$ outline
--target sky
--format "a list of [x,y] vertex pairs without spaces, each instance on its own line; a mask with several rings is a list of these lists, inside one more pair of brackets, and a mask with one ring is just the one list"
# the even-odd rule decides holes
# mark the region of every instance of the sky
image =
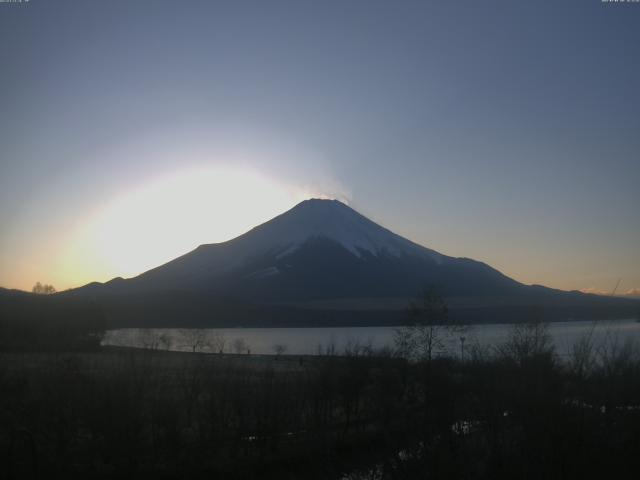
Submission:
[[227,240],[311,197],[338,198],[396,233],[445,254],[481,260],[523,283],[610,293],[620,279],[619,293],[640,289],[640,3],[609,3],[598,0],[566,1],[318,1],[32,0],[19,3],[0,2],[0,287],[28,289],[38,280],[60,290],[119,276],[134,276],[203,244]]

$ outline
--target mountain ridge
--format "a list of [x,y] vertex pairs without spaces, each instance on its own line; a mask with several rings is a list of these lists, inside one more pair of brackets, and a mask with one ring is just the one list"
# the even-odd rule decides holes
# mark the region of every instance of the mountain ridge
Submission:
[[[420,263],[417,268],[426,267],[430,270],[465,270],[475,268],[493,276],[494,281],[499,279],[515,288],[521,285],[484,263],[463,257],[459,258],[447,256],[404,238],[373,222],[339,201],[313,199],[304,201],[287,211],[235,238],[225,242],[203,245],[175,259],[127,280],[111,280],[108,284],[133,285],[144,290],[153,290],[159,287],[181,289],[224,289],[223,284],[236,283],[242,280],[253,281],[291,271],[292,259],[305,264],[309,268],[327,270],[313,260],[333,258],[338,262],[349,264],[352,271],[362,276],[348,274],[353,282],[366,281],[365,271],[374,267],[380,277],[382,268],[393,269],[398,277],[403,269],[408,276],[420,277],[411,264]],[[423,278],[421,283],[439,283],[437,274],[433,272],[431,279]],[[345,270],[334,264],[333,273]],[[325,278],[326,284],[340,279]],[[448,290],[456,282],[449,282]],[[314,284],[307,278],[306,283]]]
[[[367,311],[361,300],[354,308],[349,302],[355,299],[372,298],[370,312],[381,315],[375,299],[415,297],[423,287],[436,286],[444,296],[452,299],[466,298],[473,300],[453,301],[459,311],[470,317],[470,309],[528,309],[534,305],[551,305],[553,308],[578,306],[582,316],[587,305],[593,306],[593,301],[570,292],[555,290],[543,286],[529,286],[513,280],[485,263],[464,257],[451,257],[425,247],[398,235],[372,221],[338,200],[307,199],[287,211],[229,241],[202,245],[162,265],[127,280],[118,277],[102,284],[94,282],[66,293],[68,295],[88,296],[106,304],[117,304],[122,312],[128,300],[136,304],[135,310],[147,315],[141,298],[148,298],[149,310],[158,311],[151,306],[153,302],[166,305],[166,309],[175,311],[175,320],[179,326],[180,310],[191,311],[195,303],[200,317],[213,315],[232,317],[242,310],[242,306],[255,313],[246,314],[243,323],[260,325],[260,317],[268,310],[284,315],[301,316],[300,310],[317,316],[338,316],[349,324],[349,312]],[[341,309],[327,309],[321,305],[337,301],[346,306]],[[487,307],[487,298],[501,299]],[[384,320],[398,322],[400,317]],[[482,318],[491,317],[485,310]],[[285,315],[281,309],[291,310]]]

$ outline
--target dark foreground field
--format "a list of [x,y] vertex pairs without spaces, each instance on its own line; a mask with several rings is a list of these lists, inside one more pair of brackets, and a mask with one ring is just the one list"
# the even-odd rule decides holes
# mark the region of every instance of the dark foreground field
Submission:
[[513,343],[494,353],[472,352],[464,363],[450,358],[412,363],[397,358],[354,351],[347,357],[266,357],[107,350],[94,353],[10,353],[0,354],[0,477],[10,478],[312,478],[418,478],[531,479],[638,478],[640,459],[640,358],[632,347],[611,346],[607,349],[578,352],[570,364],[559,364],[551,351],[533,343],[519,345]]

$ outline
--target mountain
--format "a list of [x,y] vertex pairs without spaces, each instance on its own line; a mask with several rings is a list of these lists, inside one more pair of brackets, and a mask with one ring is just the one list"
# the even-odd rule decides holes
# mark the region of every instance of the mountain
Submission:
[[311,199],[303,202],[288,211],[236,238],[223,243],[203,245],[180,257],[131,279],[117,278],[103,284],[96,282],[63,294],[86,297],[103,303],[116,323],[126,325],[137,323],[178,326],[188,323],[225,325],[360,324],[401,322],[407,301],[425,287],[435,286],[448,298],[454,315],[461,315],[468,321],[487,321],[519,315],[535,306],[550,307],[561,314],[583,316],[589,312],[620,309],[622,303],[574,292],[562,292],[539,286],[526,286],[475,260],[447,256],[412,242],[378,225],[339,201]]

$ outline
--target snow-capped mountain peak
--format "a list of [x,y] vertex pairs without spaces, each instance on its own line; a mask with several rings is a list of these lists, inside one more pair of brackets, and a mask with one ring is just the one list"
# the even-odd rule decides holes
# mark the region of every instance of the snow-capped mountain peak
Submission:
[[406,297],[430,285],[436,285],[451,295],[495,295],[516,294],[523,286],[488,266],[470,259],[449,257],[412,242],[375,223],[339,201],[314,199],[302,202],[286,212],[227,242],[203,245],[190,252],[131,279],[104,286],[102,291],[109,294],[172,291],[189,296],[201,293],[238,300],[273,304],[314,299],[351,298]]
[[324,238],[337,242],[357,257],[361,257],[365,252],[375,256],[382,254],[397,256],[409,255],[428,256],[438,263],[442,260],[442,255],[405,239],[378,225],[344,204],[336,200],[312,199],[302,202],[290,210],[268,222],[253,229],[237,240],[248,241],[256,245],[261,244],[264,249],[272,249],[286,247],[278,256],[284,256],[294,251],[310,239]]

